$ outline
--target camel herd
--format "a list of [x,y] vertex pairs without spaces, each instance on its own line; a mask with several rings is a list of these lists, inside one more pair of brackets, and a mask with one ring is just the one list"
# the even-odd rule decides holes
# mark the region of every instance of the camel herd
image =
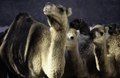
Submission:
[[110,26],[99,25],[89,26],[81,19],[76,19],[70,22],[69,23],[68,17],[71,16],[72,12],[71,8],[67,8],[61,5],[57,5],[52,3],[48,3],[43,7],[43,12],[47,19],[48,23],[49,26],[45,25],[44,24],[39,22],[34,19],[27,13],[20,13],[16,16],[14,20],[7,30],[5,32],[1,33],[2,35],[0,38],[0,78],[120,78],[120,29],[119,25],[115,24],[111,24]]

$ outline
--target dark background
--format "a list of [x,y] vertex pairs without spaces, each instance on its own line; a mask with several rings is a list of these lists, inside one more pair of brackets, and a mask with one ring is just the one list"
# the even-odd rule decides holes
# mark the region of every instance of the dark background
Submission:
[[27,12],[35,19],[43,23],[46,23],[46,18],[43,13],[43,10],[42,10],[45,4],[45,3],[49,2],[58,3],[56,4],[61,4],[67,7],[71,7],[73,11],[73,13],[71,17],[69,17],[69,19],[70,21],[76,18],[81,18],[85,20],[89,25],[96,24],[103,24],[116,23],[120,23],[120,0],[50,0],[52,1],[48,0],[0,0],[0,26],[10,25],[16,15],[20,12]]

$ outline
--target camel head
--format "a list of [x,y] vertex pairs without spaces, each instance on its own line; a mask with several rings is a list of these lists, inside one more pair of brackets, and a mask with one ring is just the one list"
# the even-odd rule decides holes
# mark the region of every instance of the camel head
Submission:
[[76,44],[79,44],[79,34],[80,36],[79,30],[73,29],[75,28],[70,28],[67,33],[67,40],[66,47],[68,47],[72,48],[76,47]]
[[104,25],[96,25],[91,29],[90,36],[95,44],[100,44],[104,43],[104,39],[108,39],[109,35],[110,36],[108,32],[109,28],[107,27],[102,26]]
[[[58,27],[55,27],[55,24],[56,26],[66,26],[67,25],[68,26],[68,16],[70,16],[72,14],[71,8],[65,8],[64,6],[61,5],[57,5],[52,3],[47,3],[43,9],[44,15],[46,15],[48,19],[48,23],[50,26],[54,26],[55,28],[58,28]],[[59,28],[63,28],[63,27],[59,27]]]

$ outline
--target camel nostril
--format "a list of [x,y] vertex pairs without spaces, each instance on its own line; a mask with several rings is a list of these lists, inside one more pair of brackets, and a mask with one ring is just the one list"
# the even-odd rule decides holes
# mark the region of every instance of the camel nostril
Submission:
[[75,38],[73,36],[69,38],[73,40]]

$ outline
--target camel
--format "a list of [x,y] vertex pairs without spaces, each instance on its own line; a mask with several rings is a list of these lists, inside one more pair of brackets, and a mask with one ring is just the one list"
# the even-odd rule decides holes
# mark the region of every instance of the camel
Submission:
[[80,55],[79,50],[79,34],[80,36],[79,30],[77,30],[73,28],[69,28],[68,33],[67,31],[67,36],[66,51],[66,60],[65,71],[62,78],[88,78],[88,75],[85,68],[83,64],[83,62]]
[[[110,35],[109,32],[110,30],[110,32],[112,31],[108,28],[110,27],[106,27],[102,25],[97,25],[93,27],[91,31],[91,35],[92,33],[91,37],[93,38],[93,42],[95,45],[95,53],[97,57],[96,60],[98,60],[97,65],[99,65],[100,70],[102,77],[103,78],[118,78],[117,70],[119,69],[116,70],[116,55],[119,55],[119,47],[117,45],[119,44],[118,37],[119,39],[119,35],[115,35],[114,37],[114,35]],[[114,29],[113,31],[115,32]]]
[[71,8],[66,8],[61,5],[56,5],[52,3],[47,3],[43,9],[44,14],[47,18],[49,26],[49,27],[33,19],[29,14],[23,13],[19,14],[11,25],[7,32],[7,33],[4,38],[0,48],[0,56],[6,65],[12,73],[18,75],[18,77],[27,78],[37,78],[41,77],[41,73],[42,71],[46,74],[48,78],[61,78],[64,72],[65,62],[65,52],[67,36],[67,31],[69,27],[68,20],[68,16],[72,15]]

